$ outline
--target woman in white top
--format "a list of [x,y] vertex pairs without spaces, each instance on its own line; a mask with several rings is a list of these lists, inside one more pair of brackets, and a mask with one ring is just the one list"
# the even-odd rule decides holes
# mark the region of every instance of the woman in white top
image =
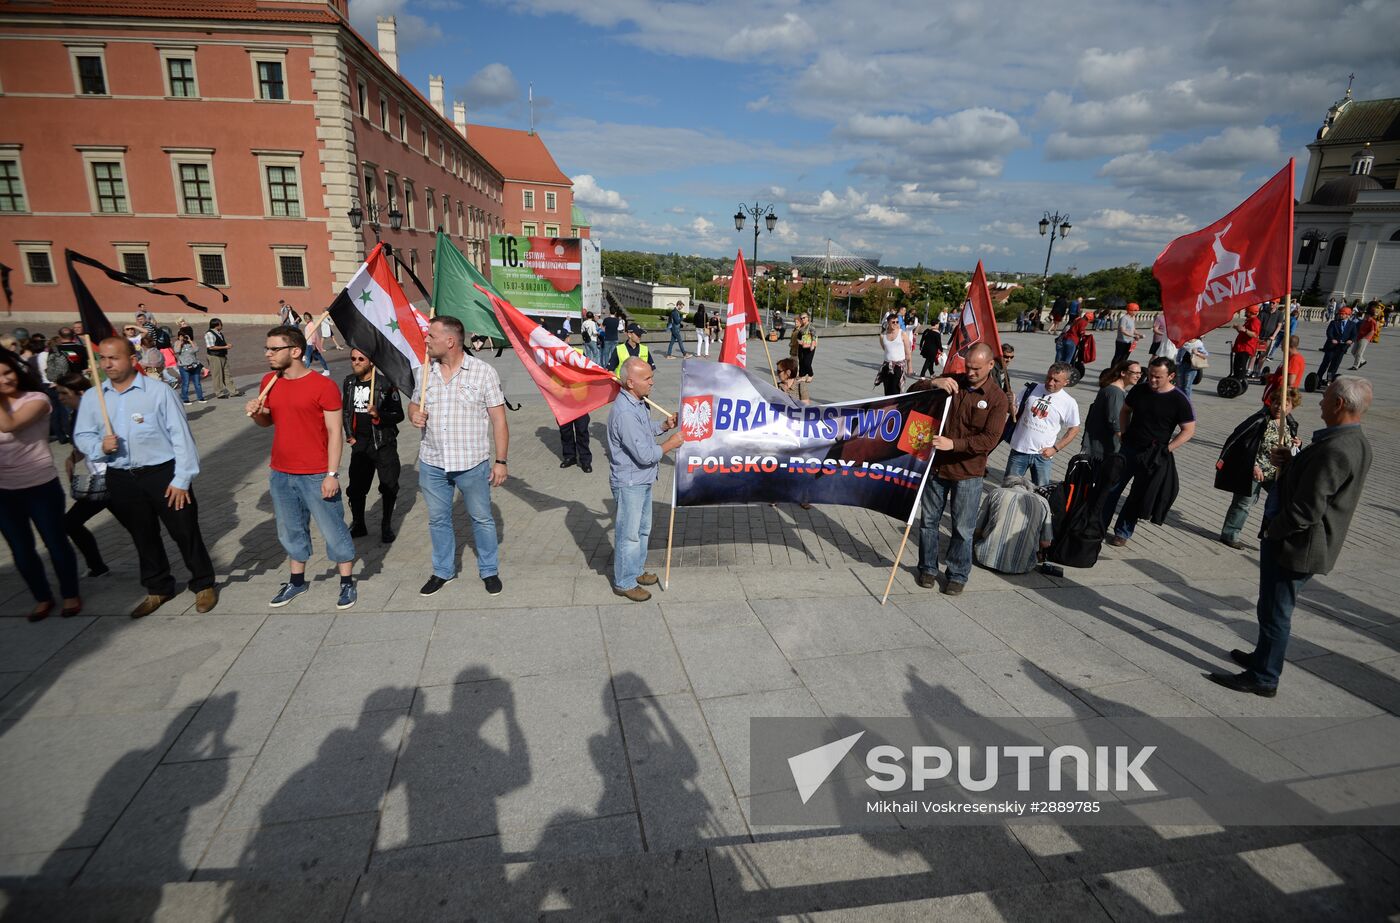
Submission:
[[897,320],[892,314],[884,319],[879,337],[884,359],[876,383],[883,383],[886,396],[901,393],[903,378],[907,370],[911,352],[908,340],[900,328]]

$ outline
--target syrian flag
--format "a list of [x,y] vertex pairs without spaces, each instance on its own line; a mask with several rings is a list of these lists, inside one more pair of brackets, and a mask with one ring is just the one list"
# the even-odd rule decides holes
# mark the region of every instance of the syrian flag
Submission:
[[964,372],[966,352],[979,343],[985,343],[992,351],[994,359],[1001,357],[1001,346],[995,313],[983,266],[979,260],[969,287],[959,323],[950,338],[947,356],[942,374],[948,375]]
[[591,360],[530,319],[494,291],[478,285],[477,289],[492,305],[495,318],[560,425],[568,423],[615,399],[621,386],[616,376]]
[[742,253],[738,251],[730,284],[725,332],[719,362],[746,368],[747,337],[748,325],[761,323],[760,317]]
[[413,394],[418,371],[426,358],[424,336],[428,322],[412,305],[397,281],[380,245],[376,245],[366,260],[328,310],[332,320],[351,346],[363,352],[380,373],[384,374],[403,394]]
[[1205,228],[1173,240],[1153,263],[1153,274],[1161,285],[1163,309],[1169,339],[1179,344],[1229,323],[1235,314],[1249,306],[1287,296],[1291,292],[1293,221],[1294,162],[1291,157],[1288,165],[1230,213]]

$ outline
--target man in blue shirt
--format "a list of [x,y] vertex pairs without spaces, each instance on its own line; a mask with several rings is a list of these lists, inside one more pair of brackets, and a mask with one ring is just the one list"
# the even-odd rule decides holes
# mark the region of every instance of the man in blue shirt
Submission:
[[[652,420],[645,402],[653,387],[654,372],[647,362],[634,356],[623,361],[619,373],[623,386],[610,411],[607,426],[607,452],[610,463],[610,486],[617,505],[615,537],[613,590],[616,594],[637,602],[649,600],[651,593],[642,587],[658,583],[657,575],[643,571],[648,546],[652,517],[651,494],[662,456],[682,445],[683,432],[676,427],[677,419],[674,414],[661,424]],[[658,445],[654,437],[672,429],[677,429],[666,441]]]
[[196,447],[180,402],[170,388],[136,371],[136,349],[124,338],[111,337],[98,344],[98,360],[108,379],[101,384],[113,433],[107,436],[98,394],[91,388],[84,394],[75,426],[74,444],[84,456],[107,464],[108,508],[131,535],[138,554],[141,581],[148,595],[131,613],[132,618],[143,618],[174,597],[177,590],[160,532],[162,522],[176,544],[190,573],[189,589],[195,593],[197,612],[209,612],[217,603],[213,566],[200,531],[196,504],[191,485],[200,468]]

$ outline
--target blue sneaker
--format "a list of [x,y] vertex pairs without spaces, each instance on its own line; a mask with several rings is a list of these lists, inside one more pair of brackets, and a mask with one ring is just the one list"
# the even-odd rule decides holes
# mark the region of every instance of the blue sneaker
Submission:
[[351,584],[341,584],[337,604],[337,609],[347,609],[353,607],[357,601],[357,591],[355,586],[352,582]]
[[278,592],[268,604],[273,608],[280,608],[290,603],[293,599],[309,590],[309,584],[304,582],[300,585],[294,585],[289,582],[283,584]]

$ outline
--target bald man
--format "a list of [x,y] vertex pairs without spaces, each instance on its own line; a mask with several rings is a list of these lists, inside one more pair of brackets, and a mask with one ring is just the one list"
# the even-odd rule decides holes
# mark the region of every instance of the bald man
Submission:
[[[608,414],[606,451],[610,464],[609,482],[616,504],[613,592],[638,603],[648,600],[652,594],[643,587],[658,583],[657,575],[644,571],[652,518],[651,495],[662,457],[682,444],[683,434],[674,415],[659,423],[652,420],[645,402],[653,387],[654,373],[648,361],[631,356],[618,369],[623,388]],[[658,446],[655,437],[673,429],[674,433]]]
[[953,597],[963,592],[972,566],[973,538],[988,455],[999,444],[1009,412],[1008,396],[992,379],[994,356],[989,346],[979,343],[965,354],[965,372],[933,379],[932,384],[951,395],[946,408],[947,419],[942,435],[933,438],[934,454],[922,494],[918,578],[919,587],[932,588],[937,584],[939,545],[939,525],[945,508],[951,507],[951,536],[946,555],[946,574],[942,592]]

